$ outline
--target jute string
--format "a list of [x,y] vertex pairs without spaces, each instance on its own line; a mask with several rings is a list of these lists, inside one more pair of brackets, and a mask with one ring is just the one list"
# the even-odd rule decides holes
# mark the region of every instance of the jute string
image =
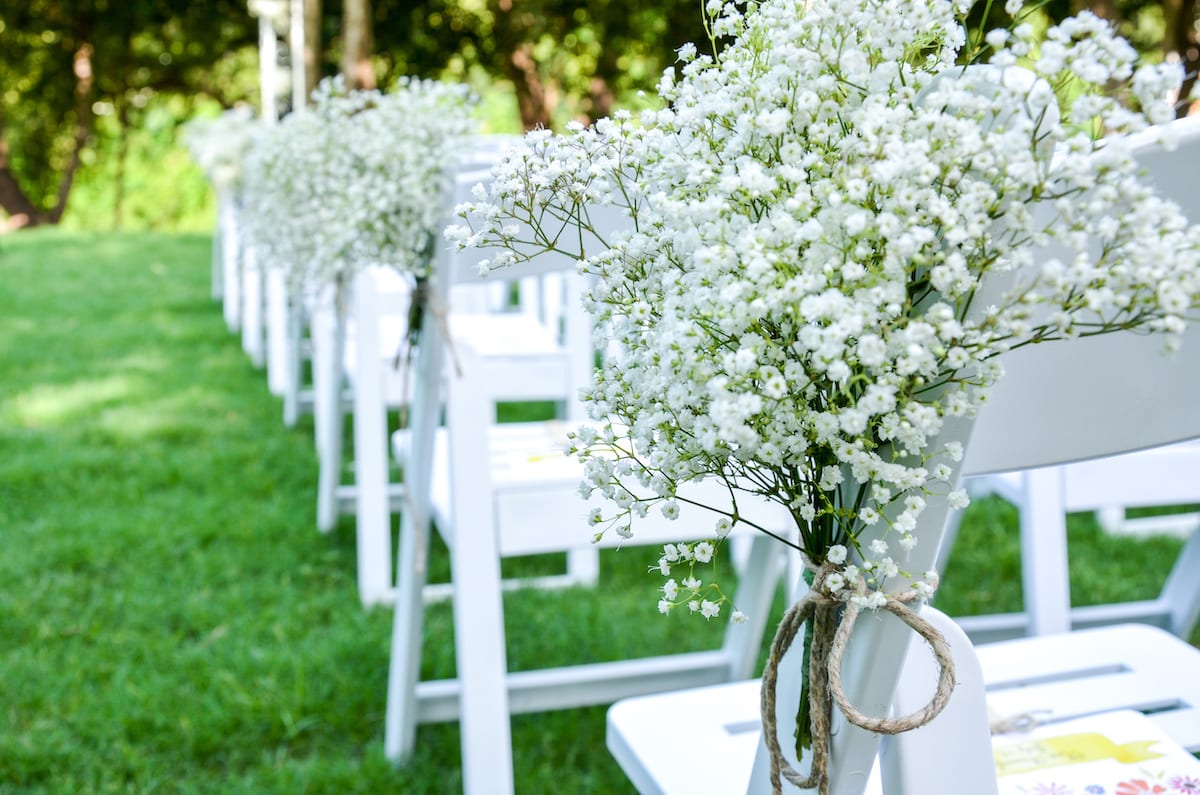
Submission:
[[[930,644],[939,666],[938,686],[932,700],[922,709],[899,718],[882,718],[865,715],[849,703],[842,686],[841,671],[844,654],[861,608],[850,601],[828,596],[825,581],[828,576],[841,570],[840,566],[826,562],[816,570],[809,593],[786,612],[778,627],[763,675],[761,691],[761,714],[765,741],[771,760],[771,782],[774,793],[782,793],[782,778],[802,789],[815,789],[822,795],[828,794],[832,708],[835,703],[850,723],[868,731],[883,734],[897,734],[923,726],[937,716],[947,704],[955,686],[954,665],[949,645],[939,631],[908,605],[920,602],[920,595],[912,589],[888,596],[883,608],[895,615]],[[810,624],[811,640],[808,691],[811,721],[812,761],[809,776],[804,776],[794,769],[784,755],[778,737],[776,722],[776,690],[779,663],[806,621]]]

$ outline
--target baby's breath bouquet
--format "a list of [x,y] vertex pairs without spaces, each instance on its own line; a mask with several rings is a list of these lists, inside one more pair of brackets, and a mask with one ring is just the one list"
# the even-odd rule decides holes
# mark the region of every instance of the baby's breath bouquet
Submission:
[[238,191],[243,177],[245,159],[261,126],[250,107],[241,106],[227,110],[217,116],[200,118],[189,122],[184,126],[183,139],[193,158],[205,175],[218,191]]
[[[1167,64],[1136,67],[1136,54],[1104,21],[1086,12],[1036,37],[1019,0],[1006,3],[1014,25],[972,42],[963,23],[970,4],[961,0],[765,0],[747,7],[710,0],[708,8],[715,58],[686,45],[658,87],[663,106],[636,118],[622,114],[561,136],[539,131],[495,170],[490,188],[459,210],[467,222],[447,232],[460,245],[490,248],[482,272],[592,240],[579,265],[597,280],[587,300],[603,344],[617,353],[605,359],[587,399],[595,425],[577,431],[574,447],[587,466],[584,493],[607,496],[611,510],[592,514],[600,532],[636,537],[637,519],[656,508],[671,516],[692,482],[716,478],[734,495],[783,504],[794,519],[816,605],[799,606],[826,634],[850,613],[928,597],[937,583],[934,572],[905,571],[930,496],[961,508],[968,499],[955,487],[963,446],[945,427],[972,417],[1001,373],[997,355],[1031,343],[1131,329],[1162,333],[1175,345],[1200,291],[1200,232],[1140,178],[1128,137],[1170,117],[1181,70]],[[742,516],[735,507],[716,517],[714,541],[667,546],[655,569],[667,577],[659,607],[716,616],[727,597],[694,573]],[[812,775],[789,779],[825,791],[822,744],[808,732],[831,707],[828,693],[810,693],[801,708],[799,752],[813,746]],[[627,232],[599,241],[590,218],[608,204],[628,215]],[[829,668],[829,639],[816,638],[813,670]],[[1131,106],[1111,98],[1118,83]]]
[[288,115],[257,142],[248,160],[247,198],[250,233],[272,264],[285,268],[294,284],[317,285],[345,282],[359,268],[375,265],[389,266],[418,277],[426,276],[442,212],[441,198],[445,173],[458,157],[473,126],[470,97],[465,86],[426,80],[402,80],[392,91],[350,91],[336,78],[323,81],[314,93],[312,110]]

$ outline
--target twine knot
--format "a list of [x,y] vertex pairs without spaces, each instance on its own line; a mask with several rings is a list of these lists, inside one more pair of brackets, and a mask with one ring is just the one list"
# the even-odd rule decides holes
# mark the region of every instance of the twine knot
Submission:
[[[782,791],[781,778],[802,789],[816,789],[823,795],[828,792],[832,707],[835,703],[850,723],[868,731],[883,734],[897,734],[923,726],[939,714],[948,702],[955,685],[953,658],[948,643],[938,630],[908,605],[921,602],[921,595],[914,589],[888,595],[882,606],[910,627],[931,646],[939,666],[937,691],[925,707],[909,715],[896,718],[882,718],[865,715],[849,702],[843,690],[841,678],[842,659],[861,608],[856,601],[835,597],[829,593],[826,581],[829,576],[842,571],[842,566],[827,561],[816,569],[810,592],[786,612],[778,627],[763,675],[761,693],[761,714],[765,741],[771,759],[771,782],[774,794]],[[783,754],[776,728],[776,690],[779,663],[806,621],[810,624],[811,642],[809,656],[808,698],[813,756],[809,775],[805,777],[793,768]],[[856,594],[865,593],[865,586],[860,583]]]

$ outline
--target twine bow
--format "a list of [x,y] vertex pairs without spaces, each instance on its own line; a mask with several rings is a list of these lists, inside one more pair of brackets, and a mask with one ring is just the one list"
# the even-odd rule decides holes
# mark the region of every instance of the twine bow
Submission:
[[[909,715],[896,718],[881,718],[865,715],[849,702],[843,690],[841,678],[842,660],[861,607],[854,602],[830,597],[825,582],[830,575],[841,571],[841,566],[826,562],[817,569],[809,593],[786,612],[778,627],[763,675],[761,693],[761,714],[765,741],[771,759],[771,783],[774,794],[782,791],[781,777],[801,789],[816,789],[823,795],[828,794],[832,707],[835,703],[850,723],[868,731],[883,734],[897,734],[923,726],[939,714],[948,702],[955,685],[954,665],[949,645],[939,631],[908,605],[921,601],[921,595],[912,589],[888,596],[883,608],[891,612],[929,643],[940,667],[936,693],[925,707]],[[776,689],[779,663],[805,622],[810,622],[811,637],[808,690],[813,756],[809,775],[805,777],[793,768],[783,754],[777,734],[776,721]]]

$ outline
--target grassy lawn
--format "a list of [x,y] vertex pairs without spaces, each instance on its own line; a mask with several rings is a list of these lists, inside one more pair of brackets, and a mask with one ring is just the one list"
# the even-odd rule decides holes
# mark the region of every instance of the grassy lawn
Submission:
[[[460,790],[457,725],[422,726],[413,763],[397,771],[382,756],[382,723],[391,614],[361,609],[355,591],[352,520],[325,537],[315,531],[316,462],[310,423],[284,429],[280,405],[226,328],[209,293],[209,239],[202,235],[88,234],[40,231],[0,238],[0,793],[446,793]],[[607,659],[716,645],[720,632],[698,621],[656,616],[649,555],[635,549],[605,555],[601,589],[507,596],[512,668]],[[618,793],[632,791],[604,747],[604,707],[514,718],[515,764],[520,792]],[[1019,567],[1013,510],[996,499],[971,507],[938,604],[955,612],[994,612],[1020,609]],[[1072,517],[1071,540],[1077,603],[1148,597],[1156,591],[1179,547],[1178,541],[1111,541],[1086,517]],[[454,675],[449,606],[429,610],[424,668],[427,678]]]

